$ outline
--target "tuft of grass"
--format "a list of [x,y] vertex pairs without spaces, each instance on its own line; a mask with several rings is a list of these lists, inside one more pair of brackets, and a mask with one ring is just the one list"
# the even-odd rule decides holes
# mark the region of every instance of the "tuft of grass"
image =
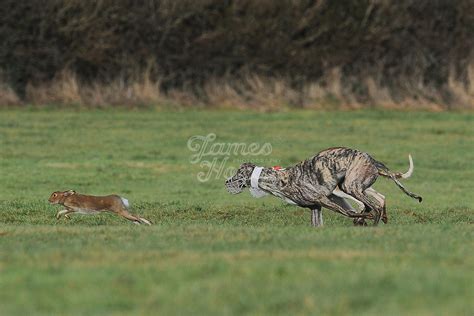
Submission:
[[[473,167],[474,115],[458,113],[388,112],[381,111],[327,112],[296,111],[281,113],[187,111],[181,112],[137,111],[115,111],[7,110],[0,114],[0,315],[46,314],[99,315],[108,314],[278,314],[330,314],[399,315],[470,314],[474,308],[472,297],[474,290],[473,222],[474,200],[470,193],[474,183]],[[387,197],[389,224],[376,227],[353,227],[350,220],[324,210],[325,228],[311,229],[309,211],[285,204],[274,198],[252,199],[248,193],[230,196],[223,186],[225,176],[213,173],[207,182],[197,181],[198,172],[206,172],[206,165],[190,163],[192,153],[186,144],[190,136],[214,133],[218,143],[271,143],[272,152],[266,156],[233,155],[227,156],[211,155],[204,158],[221,162],[228,158],[225,167],[236,167],[243,161],[254,161],[265,166],[294,164],[327,147],[344,145],[366,151],[396,171],[404,171],[408,166],[407,153],[413,154],[415,166],[413,177],[403,181],[408,188],[425,198],[420,204],[406,196],[391,182],[381,178],[374,186]],[[156,223],[150,227],[134,225],[111,214],[92,216],[73,215],[71,219],[57,221],[53,216],[60,207],[47,204],[47,199],[52,191],[65,189],[96,195],[116,193],[129,199],[134,213],[140,214]]]

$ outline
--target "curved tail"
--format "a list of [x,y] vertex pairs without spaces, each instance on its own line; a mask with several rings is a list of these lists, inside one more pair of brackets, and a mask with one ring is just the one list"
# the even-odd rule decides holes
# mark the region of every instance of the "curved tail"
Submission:
[[407,172],[402,174],[400,174],[400,178],[401,178],[405,179],[410,177],[412,175],[414,168],[413,160],[411,154],[408,155],[409,161],[409,168]]
[[405,179],[408,178],[412,175],[414,168],[413,160],[410,154],[409,155],[409,167],[408,171],[404,173],[398,172],[391,172],[383,163],[376,161],[376,166],[378,170],[379,175],[392,179],[395,183],[404,193],[413,198],[418,200],[421,204],[422,200],[422,197],[413,193],[408,191],[408,190],[397,180],[401,178]]

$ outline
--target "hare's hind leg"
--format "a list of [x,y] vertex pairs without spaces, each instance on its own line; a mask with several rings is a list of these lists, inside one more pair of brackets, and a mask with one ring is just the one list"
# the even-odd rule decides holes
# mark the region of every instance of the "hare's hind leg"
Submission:
[[140,217],[138,217],[142,223],[149,225],[152,225],[152,223],[148,220],[144,218]]
[[117,214],[135,223],[136,224],[142,224],[151,225],[151,222],[141,217],[133,215],[123,208],[122,207],[119,211],[115,212]]
[[121,209],[115,212],[115,213],[120,216],[126,219],[135,223],[136,224],[141,224],[140,218],[131,214],[126,210],[125,209]]
[[139,216],[136,216],[129,213],[129,209],[130,205],[128,200],[122,197],[119,197],[122,203],[121,202],[120,211],[116,213],[123,217],[134,222],[134,223],[139,224],[143,223],[144,224],[151,225],[152,223],[146,219]]

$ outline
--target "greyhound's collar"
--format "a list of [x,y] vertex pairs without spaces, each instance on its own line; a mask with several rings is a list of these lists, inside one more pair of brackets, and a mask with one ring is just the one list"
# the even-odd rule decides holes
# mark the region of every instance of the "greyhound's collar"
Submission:
[[258,187],[258,181],[261,173],[263,169],[263,167],[255,167],[252,173],[251,178],[251,188],[249,189],[252,196],[258,198],[268,195],[269,194],[262,190]]

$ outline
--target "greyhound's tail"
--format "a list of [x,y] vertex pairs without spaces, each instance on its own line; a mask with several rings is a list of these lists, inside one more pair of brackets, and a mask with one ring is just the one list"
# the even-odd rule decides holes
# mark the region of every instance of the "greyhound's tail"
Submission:
[[401,178],[406,179],[408,178],[412,175],[414,168],[413,160],[411,155],[409,153],[409,167],[408,171],[404,173],[398,172],[393,172],[388,169],[384,164],[378,161],[375,161],[376,166],[380,175],[387,177],[396,177],[394,178],[399,179]]
[[412,175],[414,168],[413,160],[410,154],[409,157],[409,167],[408,171],[404,173],[398,172],[392,172],[382,163],[378,161],[375,161],[376,166],[378,170],[379,175],[392,179],[395,183],[404,193],[413,198],[418,200],[421,204],[422,200],[422,197],[408,191],[398,180],[398,179],[402,178],[404,179],[408,178]]

